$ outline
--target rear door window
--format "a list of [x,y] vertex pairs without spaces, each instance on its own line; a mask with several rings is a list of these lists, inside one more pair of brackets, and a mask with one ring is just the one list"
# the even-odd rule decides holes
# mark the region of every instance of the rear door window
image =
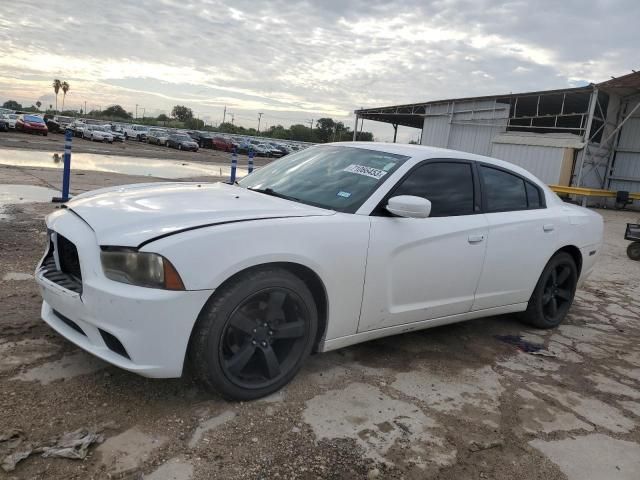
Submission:
[[525,182],[521,177],[514,175],[502,170],[485,166],[480,166],[481,177],[483,185],[483,193],[485,200],[485,209],[486,213],[507,211],[526,210],[528,207],[527,194],[525,187]]

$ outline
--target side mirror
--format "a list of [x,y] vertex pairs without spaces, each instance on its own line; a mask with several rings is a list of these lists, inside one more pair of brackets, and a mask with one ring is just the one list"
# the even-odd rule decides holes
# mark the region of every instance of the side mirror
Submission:
[[410,218],[427,218],[431,211],[431,202],[424,198],[416,196],[405,195],[401,195],[390,198],[386,207],[387,210],[393,214],[398,216]]

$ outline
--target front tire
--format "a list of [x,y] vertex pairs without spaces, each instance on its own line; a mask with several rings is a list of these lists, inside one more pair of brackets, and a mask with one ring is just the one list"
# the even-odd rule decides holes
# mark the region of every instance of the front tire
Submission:
[[628,257],[632,260],[636,261],[640,261],[640,241],[635,241],[628,245],[627,252]]
[[522,316],[525,322],[537,328],[546,329],[557,327],[565,318],[573,302],[578,279],[578,271],[573,257],[564,251],[553,256],[546,265],[530,298],[527,309]]
[[293,379],[311,352],[317,331],[317,309],[312,295],[305,283],[287,270],[279,268],[265,268],[241,274],[217,291],[207,303],[200,314],[190,340],[189,361],[196,380],[210,390],[218,392],[226,398],[236,400],[253,400],[277,391]]

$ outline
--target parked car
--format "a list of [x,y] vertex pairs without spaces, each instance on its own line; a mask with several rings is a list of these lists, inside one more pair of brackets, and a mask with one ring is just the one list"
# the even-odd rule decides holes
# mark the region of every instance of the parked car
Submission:
[[5,132],[9,131],[9,121],[1,115],[0,116],[0,131]]
[[169,134],[165,129],[150,128],[147,137],[147,143],[159,145],[163,146],[166,144]]
[[214,149],[223,151],[228,152],[232,152],[234,147],[234,143],[230,140],[224,137],[220,136],[214,136],[212,140],[213,146]]
[[141,125],[127,125],[123,128],[123,132],[126,139],[132,138],[140,142],[145,141],[148,133],[149,127]]
[[74,137],[81,137],[83,136],[83,132],[86,125],[83,121],[79,120],[77,120],[68,125],[68,129],[70,129],[73,133]]
[[269,145],[279,151],[281,155],[279,156],[283,156],[288,154],[291,153],[290,149],[287,147],[285,145],[273,142],[269,142]]
[[19,117],[19,115],[18,114],[10,113],[5,113],[7,114],[2,114],[2,117],[6,120],[7,120],[9,128],[11,129],[15,129],[16,128],[16,124]]
[[234,184],[176,183],[118,186],[78,195],[46,220],[50,243],[35,274],[43,297],[42,320],[75,344],[114,365],[150,377],[179,377],[188,363],[197,381],[229,398],[247,400],[265,396],[284,386],[295,376],[312,350],[323,352],[382,337],[480,317],[519,313],[526,323],[542,329],[557,327],[569,312],[576,290],[589,275],[602,249],[603,223],[601,216],[585,208],[563,203],[546,185],[524,169],[503,161],[467,153],[422,146],[363,142],[317,145],[270,163]]
[[75,120],[73,119],[75,118],[66,116],[57,115],[53,117],[53,121],[57,122],[62,130],[65,130],[69,124],[70,124]]
[[125,136],[122,131],[118,131],[118,129],[114,128],[114,125],[110,125],[108,126],[114,142],[123,142],[123,144],[125,140]]
[[15,125],[16,130],[22,131],[26,133],[41,134],[47,137],[48,130],[46,125],[42,117],[35,115],[23,114],[18,116]]
[[213,136],[210,132],[206,132],[192,131],[194,132],[189,132],[189,136],[195,141],[197,142],[200,148],[213,148]]
[[264,157],[281,157],[282,153],[266,143],[253,144],[253,142],[250,146],[250,150],[253,150],[257,156]]
[[64,129],[61,126],[54,118],[52,115],[45,114],[44,116],[44,120],[48,130],[51,133],[64,133]]
[[168,137],[166,144],[168,147],[183,150],[198,151],[198,145],[192,138],[185,134],[173,134]]
[[83,131],[83,138],[93,141],[98,141],[106,143],[113,143],[113,136],[111,132],[110,126],[106,125],[87,125]]

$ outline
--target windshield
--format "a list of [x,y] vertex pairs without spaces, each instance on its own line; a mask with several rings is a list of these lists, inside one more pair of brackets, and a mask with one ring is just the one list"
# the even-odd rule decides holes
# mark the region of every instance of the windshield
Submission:
[[269,190],[265,193],[276,193],[300,202],[347,213],[354,213],[379,186],[410,157],[360,148],[336,146],[324,147],[317,146],[309,148],[297,153],[286,156],[256,171],[239,182],[242,187],[254,190]]
[[35,123],[43,123],[43,121],[40,117],[29,115],[25,115],[24,119],[27,121]]
[[174,138],[179,141],[192,141],[192,139],[186,135],[176,135]]

